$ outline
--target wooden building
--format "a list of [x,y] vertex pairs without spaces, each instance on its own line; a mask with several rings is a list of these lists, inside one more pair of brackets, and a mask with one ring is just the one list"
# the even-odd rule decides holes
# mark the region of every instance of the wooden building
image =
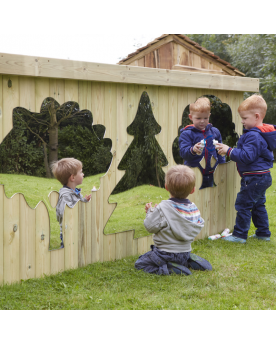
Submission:
[[140,48],[135,52],[130,54],[125,58],[121,60],[118,64],[125,65],[165,69],[213,74],[237,76],[244,76],[244,74],[234,67],[228,62],[221,59],[213,53],[191,40],[187,36],[180,34],[164,34],[145,46]]

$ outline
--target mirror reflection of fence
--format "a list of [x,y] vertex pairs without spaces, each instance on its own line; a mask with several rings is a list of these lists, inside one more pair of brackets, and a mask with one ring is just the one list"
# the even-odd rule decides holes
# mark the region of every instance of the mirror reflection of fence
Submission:
[[160,125],[156,121],[152,110],[150,98],[146,92],[143,91],[138,107],[135,119],[127,129],[127,133],[135,137],[122,159],[118,167],[119,170],[125,170],[125,174],[113,191],[109,199],[109,203],[117,203],[117,207],[111,216],[105,228],[104,233],[107,234],[135,229],[135,237],[142,237],[150,234],[145,230],[143,223],[145,216],[145,204],[149,202],[156,204],[165,199],[169,199],[169,194],[165,189],[165,174],[162,168],[168,165],[167,159],[156,139],[156,137],[162,130]]
[[60,105],[54,99],[49,97],[43,101],[40,113],[35,113],[20,107],[13,109],[13,128],[0,145],[0,184],[4,184],[6,196],[10,198],[16,193],[23,193],[30,207],[35,208],[40,200],[44,201],[48,209],[50,220],[51,235],[50,244],[50,249],[59,248],[60,244],[59,233],[59,225],[56,219],[55,201],[57,194],[53,193],[49,195],[52,191],[58,191],[62,186],[59,181],[53,178],[50,167],[52,162],[67,157],[73,157],[83,162],[83,170],[85,177],[81,186],[83,195],[90,194],[91,189],[94,185],[98,190],[100,183],[100,178],[108,171],[112,158],[111,149],[112,143],[110,139],[104,138],[105,130],[104,125],[93,125],[92,113],[88,110],[80,110],[78,103],[70,101]]
[[[222,102],[218,97],[211,95],[205,95],[201,97],[206,97],[210,100],[211,106],[211,115],[209,121],[211,124],[219,130],[222,138],[222,142],[228,146],[235,147],[237,143],[238,139],[238,135],[235,131],[235,125],[232,121],[232,113],[231,109],[228,104]],[[173,147],[173,155],[174,159],[177,164],[184,164],[184,159],[180,156],[179,143],[179,139],[182,129],[192,124],[191,120],[189,118],[189,112],[190,104],[185,109],[183,113],[182,120],[182,124],[179,128],[178,133],[178,137],[174,140]],[[215,152],[214,147],[209,147],[208,151],[208,155],[210,160],[210,169],[211,171],[216,169],[217,165],[222,163],[220,158]],[[206,184],[203,176],[203,182],[201,188],[205,188],[209,186],[217,186],[213,178],[213,173],[211,173],[209,179]],[[200,161],[198,166],[203,174],[204,172],[204,165]],[[203,151],[202,157],[207,157],[203,149]],[[227,156],[224,161],[228,162],[230,160]]]

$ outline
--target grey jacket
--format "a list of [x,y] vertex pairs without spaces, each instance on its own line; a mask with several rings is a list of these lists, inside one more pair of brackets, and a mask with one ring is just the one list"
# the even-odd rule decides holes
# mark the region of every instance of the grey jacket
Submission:
[[191,252],[191,244],[196,236],[198,235],[204,226],[204,221],[201,217],[201,223],[194,223],[188,220],[174,208],[169,200],[163,200],[156,208],[152,208],[148,210],[146,218],[144,221],[144,225],[147,231],[154,234],[153,238],[155,246],[162,251],[173,253]]
[[72,209],[79,200],[86,202],[88,201],[80,195],[77,195],[72,189],[64,187],[62,187],[59,192],[59,199],[56,208],[56,216],[58,221],[60,225],[60,231],[62,234],[62,224],[65,207],[65,205],[68,205]]

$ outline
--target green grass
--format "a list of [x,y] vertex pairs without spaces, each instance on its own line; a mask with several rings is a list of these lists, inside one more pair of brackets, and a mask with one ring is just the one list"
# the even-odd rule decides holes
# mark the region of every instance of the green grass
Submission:
[[[157,310],[161,309],[202,310],[248,310],[252,309],[257,310],[276,309],[276,263],[275,258],[276,238],[275,234],[276,218],[274,205],[276,189],[276,172],[273,168],[273,185],[267,192],[267,207],[269,215],[272,236],[270,244],[249,238],[245,245],[229,243],[221,240],[214,241],[202,240],[193,244],[193,252],[209,260],[213,266],[213,272],[201,272],[193,271],[192,276],[156,276],[134,270],[134,264],[138,256],[112,262],[92,264],[86,267],[61,273],[54,276],[47,276],[41,279],[33,279],[9,286],[0,287],[0,309],[89,309],[93,310],[106,309],[134,309]],[[131,203],[131,194],[126,196],[125,203]],[[254,234],[254,228],[252,224],[249,235]],[[150,188],[147,186],[145,197],[149,195]]]

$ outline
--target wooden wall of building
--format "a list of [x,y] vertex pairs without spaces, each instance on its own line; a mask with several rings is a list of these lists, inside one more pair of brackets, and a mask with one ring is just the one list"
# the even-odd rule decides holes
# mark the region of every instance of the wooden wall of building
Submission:
[[[61,104],[67,101],[77,101],[81,109],[89,109],[93,115],[93,124],[103,124],[106,128],[105,138],[111,138],[113,158],[109,171],[101,178],[100,189],[92,194],[92,201],[86,204],[80,202],[72,209],[66,207],[63,225],[65,248],[49,252],[49,218],[46,206],[41,201],[35,210],[30,208],[21,194],[16,194],[10,200],[5,196],[4,187],[0,185],[0,283],[10,283],[47,274],[53,274],[67,269],[79,267],[98,261],[107,261],[147,252],[152,241],[152,236],[134,239],[134,231],[130,231],[111,235],[103,235],[104,228],[115,208],[115,204],[109,204],[108,199],[112,191],[125,173],[117,169],[119,163],[134,138],[126,133],[126,129],[134,120],[142,92],[147,91],[155,118],[163,129],[156,137],[169,162],[169,166],[164,171],[175,164],[172,153],[172,144],[177,135],[185,107],[201,96],[207,94],[215,95],[231,107],[237,134],[242,134],[242,127],[237,111],[238,106],[243,99],[243,92],[147,85],[87,81],[6,75],[0,75],[0,143],[12,128],[12,114],[14,108],[20,106],[35,112],[39,112],[43,100],[47,97],[53,97]],[[217,187],[199,190],[201,175],[198,169],[194,169],[197,176],[197,190],[192,199],[198,206],[206,223],[198,239],[220,232],[226,227],[233,228],[235,217],[234,203],[239,185],[239,179],[234,162],[218,166],[214,176]],[[52,194],[52,204],[56,203],[56,195]],[[12,88],[7,87],[9,78],[12,82]]]

